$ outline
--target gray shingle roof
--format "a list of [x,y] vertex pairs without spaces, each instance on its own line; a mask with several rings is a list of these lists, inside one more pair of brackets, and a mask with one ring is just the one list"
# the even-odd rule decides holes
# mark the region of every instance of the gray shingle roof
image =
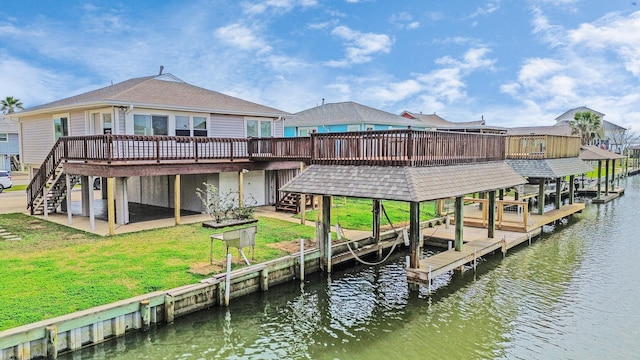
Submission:
[[429,126],[434,127],[459,127],[476,126],[485,125],[485,121],[481,120],[462,122],[456,122],[448,121],[436,114],[429,114],[413,113],[408,111],[404,111],[403,114],[407,114],[419,120],[423,123]]
[[38,106],[25,110],[21,114],[44,111],[50,109],[70,108],[104,104],[116,105],[153,106],[160,108],[174,108],[215,113],[227,113],[232,114],[284,116],[290,114],[280,110],[188,84],[170,74],[166,74],[158,76],[153,76],[130,79],[113,85],[85,93]]
[[566,158],[544,159],[533,160],[517,159],[508,159],[504,161],[515,170],[519,175],[526,177],[534,177],[555,178],[584,173],[591,171],[592,167],[586,162],[574,157],[575,158]]
[[350,102],[329,103],[298,112],[292,117],[288,118],[284,126],[316,126],[327,125],[350,124],[371,124],[419,127],[424,127],[424,124],[414,119],[410,119],[394,114],[349,101]]
[[588,161],[602,160],[621,159],[625,158],[625,156],[615,153],[609,150],[601,149],[596,146],[591,145],[589,146],[584,146],[581,148],[580,159]]
[[504,162],[488,162],[490,163],[432,167],[388,167],[366,166],[312,165],[280,189],[285,192],[355,197],[373,199],[407,201],[426,201],[464,195],[476,192],[500,189],[526,183],[525,179],[520,176]]

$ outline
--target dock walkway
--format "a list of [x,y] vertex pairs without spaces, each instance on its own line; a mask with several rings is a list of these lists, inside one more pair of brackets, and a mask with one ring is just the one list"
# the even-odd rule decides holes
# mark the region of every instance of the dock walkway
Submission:
[[[462,251],[450,249],[420,260],[418,268],[407,268],[407,276],[409,281],[425,284],[429,284],[436,276],[450,272],[474,261],[478,258],[498,250],[504,253],[509,249],[531,239],[541,233],[544,225],[552,224],[559,220],[581,211],[586,207],[582,202],[569,205],[565,205],[558,209],[549,211],[542,215],[531,215],[532,221],[527,227],[527,231],[512,231],[496,230],[494,238],[488,238],[486,228],[465,226],[463,231],[464,243]],[[453,226],[438,225],[431,231],[425,230],[424,236],[451,241],[455,240],[455,230]]]

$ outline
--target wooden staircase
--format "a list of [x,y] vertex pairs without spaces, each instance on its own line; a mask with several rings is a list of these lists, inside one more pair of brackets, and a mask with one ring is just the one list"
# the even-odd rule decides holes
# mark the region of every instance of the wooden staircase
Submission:
[[[68,191],[67,186],[66,175],[63,170],[62,151],[61,141],[58,140],[39,169],[36,173],[27,187],[27,207],[32,215],[39,214],[44,214],[46,205],[47,212],[55,212],[58,207],[65,199]],[[71,188],[80,182],[80,176],[71,176],[70,181]]]
[[[288,212],[296,214],[300,212],[301,207],[300,198],[300,194],[287,193],[276,203],[275,207],[276,211]],[[312,205],[314,209],[316,204],[313,204],[314,198],[312,195],[305,195],[305,206],[309,209]]]

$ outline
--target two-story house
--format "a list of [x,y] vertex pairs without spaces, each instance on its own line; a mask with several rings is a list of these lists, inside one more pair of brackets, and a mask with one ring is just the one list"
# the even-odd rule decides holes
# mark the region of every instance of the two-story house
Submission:
[[249,159],[250,139],[283,137],[283,121],[290,113],[188,84],[172,75],[162,74],[135,78],[92,91],[31,108],[13,115],[19,122],[22,145],[21,156],[33,179],[27,190],[28,206],[32,214],[56,210],[69,192],[65,190],[80,182],[83,190],[82,214],[91,217],[93,191],[89,191],[95,178],[103,179],[103,196],[115,202],[116,224],[127,224],[130,220],[128,204],[134,203],[202,212],[203,208],[195,190],[205,182],[214,184],[221,193],[239,192],[242,200],[257,205],[276,203],[279,186],[296,173],[301,165],[296,161],[259,162]]
[[5,170],[21,170],[21,165],[19,156],[20,150],[18,123],[9,117],[5,116],[0,121],[0,169]]

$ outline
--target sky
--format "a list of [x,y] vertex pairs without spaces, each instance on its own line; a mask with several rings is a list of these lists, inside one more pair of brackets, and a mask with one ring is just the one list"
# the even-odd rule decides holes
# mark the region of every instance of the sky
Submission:
[[396,114],[405,110],[417,113],[436,114],[452,122],[484,119],[488,125],[511,127],[555,124],[555,118],[570,109],[585,106],[605,114],[604,119],[635,131],[640,131],[640,4],[629,0],[341,0],[268,0],[262,1],[186,0],[86,1],[0,0],[0,99],[10,95],[20,99],[27,108],[85,92],[132,78],[157,74],[160,66],[185,82],[293,113],[325,103],[352,101]]

